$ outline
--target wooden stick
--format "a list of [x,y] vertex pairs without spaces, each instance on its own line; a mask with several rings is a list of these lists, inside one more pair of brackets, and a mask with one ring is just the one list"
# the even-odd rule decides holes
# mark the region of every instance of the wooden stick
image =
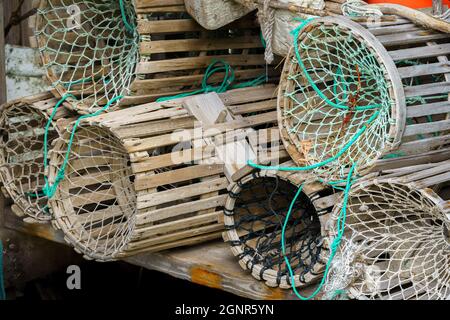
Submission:
[[367,8],[379,9],[383,14],[392,15],[397,15],[406,18],[410,20],[414,23],[423,27],[440,31],[446,33],[450,33],[450,23],[438,18],[429,15],[423,12],[406,7],[401,5],[395,4],[375,4],[373,5],[368,5]]
[[[291,11],[291,12],[311,15],[320,16],[335,16],[336,14],[330,11],[326,10],[322,10],[307,8],[302,7],[291,3],[287,3],[276,0],[272,0],[270,3],[270,7],[274,9],[278,9]],[[265,0],[233,0],[247,7],[254,7],[255,3],[263,5]]]

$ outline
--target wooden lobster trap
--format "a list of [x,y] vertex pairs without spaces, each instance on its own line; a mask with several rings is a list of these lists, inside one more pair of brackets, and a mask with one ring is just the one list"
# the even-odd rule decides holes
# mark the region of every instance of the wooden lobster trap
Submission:
[[[226,230],[223,234],[224,241],[229,244],[241,267],[250,272],[255,279],[263,281],[270,287],[279,287],[284,289],[308,287],[322,278],[329,259],[334,238],[330,236],[330,230],[336,231],[336,224],[339,217],[345,183],[335,184],[335,188],[319,182],[313,172],[284,171],[267,169],[254,171],[238,179],[229,188],[229,193],[225,203],[223,218]],[[450,148],[415,156],[408,156],[395,159],[378,160],[375,172],[363,178],[361,183],[371,181],[376,178],[382,179],[409,172],[414,168],[420,169],[436,167],[438,162],[448,160],[450,153]],[[296,164],[292,160],[279,166],[285,168],[295,168]]]
[[[264,86],[250,89],[238,89],[219,95],[213,93],[190,98],[143,105],[90,118],[81,122],[71,143],[71,133],[67,132],[56,142],[51,154],[50,184],[58,183],[56,194],[49,202],[57,227],[62,229],[68,242],[90,259],[107,260],[120,258],[145,251],[156,251],[203,242],[220,237],[223,227],[218,218],[222,212],[229,180],[238,169],[246,165],[245,157],[241,164],[224,161],[229,157],[241,157],[245,150],[253,160],[256,148],[270,144],[271,136],[267,135],[255,146],[246,138],[256,131],[271,132],[276,122],[275,86]],[[199,101],[207,101],[206,106],[222,106],[213,124],[201,117],[202,108],[197,108]],[[65,161],[69,143],[71,148]],[[233,146],[231,153],[224,152]]]
[[[353,299],[398,300],[447,300],[449,295],[450,219],[449,193],[450,171],[450,160],[444,162],[412,166],[394,170],[382,178],[370,179],[357,184],[350,194],[346,206],[347,217],[343,243],[332,267],[327,290],[332,297],[338,291]],[[342,211],[344,203],[342,199],[335,207],[331,216],[328,232],[329,242],[339,235],[334,226],[340,211]]]
[[115,98],[123,96],[127,98],[121,101],[124,105],[150,102],[160,98],[194,91],[203,92],[214,91],[213,87],[228,89],[237,84],[262,83],[274,72],[266,69],[262,53],[262,43],[260,39],[258,26],[253,16],[247,16],[231,25],[217,31],[208,31],[195,22],[186,12],[183,1],[177,0],[162,1],[152,0],[87,0],[41,0],[37,2],[38,12],[31,23],[35,31],[34,44],[39,48],[40,56],[56,95],[62,97],[69,95],[73,108],[82,113],[91,113]]
[[386,21],[358,24],[343,17],[326,17],[306,21],[297,31],[295,41],[286,62],[281,81],[279,96],[279,121],[285,146],[295,162],[301,166],[318,163],[325,164],[315,172],[326,179],[337,180],[354,163],[358,163],[357,174],[367,173],[379,159],[417,154],[448,146],[450,123],[449,117],[450,109],[449,99],[450,85],[448,75],[449,35],[424,29],[404,19],[393,22]]
[[[73,119],[74,114],[64,108],[58,109],[55,113],[52,122],[48,123],[57,101],[49,91],[38,95],[13,101],[2,106],[0,112],[0,134],[1,138],[0,174],[4,188],[15,203],[19,210],[14,211],[24,217],[26,222],[42,222],[49,221],[52,217],[48,210],[47,203],[47,197],[43,191],[46,185],[45,178],[45,144],[44,135],[47,135],[48,148]],[[45,129],[49,123],[48,130]]]

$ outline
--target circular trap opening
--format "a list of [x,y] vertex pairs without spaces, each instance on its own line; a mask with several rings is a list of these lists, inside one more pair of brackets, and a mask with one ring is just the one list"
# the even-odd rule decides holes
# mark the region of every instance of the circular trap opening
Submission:
[[321,223],[311,200],[306,194],[302,193],[295,203],[290,218],[285,222],[292,201],[298,190],[298,186],[276,176],[254,176],[245,179],[236,185],[230,193],[225,210],[226,218],[227,237],[234,253],[240,260],[241,266],[251,271],[255,278],[266,281],[269,286],[290,288],[290,277],[282,249],[283,225],[287,223],[284,236],[285,242],[286,256],[289,260],[295,276],[295,285],[299,287],[309,283],[320,274],[319,270],[323,265],[320,257],[322,248]]
[[139,36],[137,30],[136,16],[132,0],[98,0],[94,1],[76,0],[41,0],[36,19],[35,33],[43,64],[53,85],[61,96],[70,94],[76,97],[73,102],[75,108],[79,111],[91,112],[115,97],[127,94],[134,76],[139,54]]
[[[110,260],[116,258],[126,247],[130,239],[130,235],[135,226],[136,198],[133,183],[134,179],[131,169],[130,159],[120,140],[107,129],[91,126],[82,126],[77,129],[69,155],[63,181],[59,183],[55,196],[49,201],[58,225],[64,232],[68,241],[88,257],[100,260]],[[58,171],[64,162],[67,152],[70,133],[66,133],[64,137],[57,141],[51,155],[50,182],[54,183]]]
[[325,18],[309,21],[296,35],[295,44],[288,56],[280,85],[279,102],[279,118],[283,134],[283,139],[294,160],[299,164],[316,164],[335,158],[336,160],[315,170],[321,175],[335,178],[341,176],[342,169],[351,167],[354,162],[358,162],[358,171],[369,167],[398,141],[401,133],[392,124],[404,121],[397,111],[402,85],[394,64],[387,52],[377,39],[360,26],[345,19]]

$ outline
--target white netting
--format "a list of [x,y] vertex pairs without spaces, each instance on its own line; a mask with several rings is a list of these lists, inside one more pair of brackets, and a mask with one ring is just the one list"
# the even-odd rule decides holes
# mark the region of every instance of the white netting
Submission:
[[[97,127],[82,126],[77,129],[69,155],[63,179],[60,183],[54,197],[49,202],[58,225],[64,232],[70,243],[88,256],[100,260],[108,260],[114,257],[124,249],[130,240],[130,234],[135,225],[136,197],[132,183],[132,175],[129,157],[120,140],[108,130]],[[50,169],[50,184],[54,183],[58,176],[57,172],[62,167],[68,148],[70,134],[66,133],[62,138],[57,141],[50,157],[52,161]]]
[[139,36],[137,32],[135,11],[132,0],[42,0],[37,13],[35,35],[44,66],[48,72],[48,77],[60,95],[72,94],[78,98],[74,105],[79,111],[90,112],[109,101],[113,98],[127,93],[134,76],[139,52]]
[[341,289],[352,298],[363,299],[427,299],[448,299],[450,292],[450,244],[448,230],[450,219],[437,195],[429,189],[418,189],[413,185],[408,185],[387,181],[357,187],[351,194],[348,205],[345,240],[328,280],[328,297],[333,296]]
[[[46,221],[52,219],[47,207],[47,198],[43,193],[43,189],[45,185],[44,176],[44,137],[45,127],[49,117],[42,111],[28,104],[17,103],[5,108],[1,114],[0,125],[0,133],[2,138],[0,147],[1,155],[0,159],[1,165],[0,170],[3,184],[15,203],[23,210],[25,214],[39,221]],[[48,136],[49,145],[59,135],[54,123],[49,127]]]
[[[389,148],[390,136],[390,128],[393,120],[391,114],[395,104],[391,90],[392,84],[382,58],[372,44],[346,24],[328,23],[321,19],[303,23],[296,35],[295,42],[285,66],[286,77],[282,80],[279,101],[279,113],[280,123],[285,133],[283,139],[293,146],[288,149],[296,162],[302,162],[311,165],[324,162],[334,157],[335,161],[326,163],[314,171],[322,177],[334,180],[347,176],[344,171],[358,161],[357,174],[369,167]],[[293,147],[298,150],[297,155],[292,153]]]

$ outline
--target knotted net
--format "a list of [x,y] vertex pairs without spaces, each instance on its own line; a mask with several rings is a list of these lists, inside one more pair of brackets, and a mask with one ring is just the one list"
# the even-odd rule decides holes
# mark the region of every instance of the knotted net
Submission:
[[[282,127],[283,139],[292,157],[299,165],[324,163],[314,171],[322,177],[331,180],[344,177],[346,171],[354,163],[358,163],[356,174],[371,166],[387,150],[391,149],[394,138],[392,125],[397,121],[393,117],[396,100],[393,90],[393,82],[388,71],[392,61],[387,61],[380,54],[384,49],[371,34],[348,19],[322,18],[304,22],[294,33],[294,45],[287,59],[281,83],[279,102],[279,119]],[[336,161],[327,162],[330,158]]]
[[136,65],[138,60],[139,37],[136,27],[136,17],[132,0],[41,0],[38,10],[35,24],[35,36],[44,67],[47,71],[49,80],[61,96],[69,94],[76,96],[77,100],[73,101],[74,107],[79,111],[90,113],[115,97],[126,94],[134,77]]
[[294,209],[287,221],[286,218],[291,202],[298,190],[297,186],[275,175],[262,175],[256,173],[243,179],[231,190],[225,209],[225,224],[227,232],[224,236],[225,240],[231,244],[233,253],[239,258],[242,267],[250,271],[256,279],[266,281],[266,284],[272,287],[290,288],[292,280],[287,267],[281,245],[283,224],[287,224],[286,230],[284,234],[286,255],[290,262],[296,287],[302,287],[316,279],[322,272],[323,262],[322,257],[324,249],[322,247],[321,222],[310,198],[303,192],[294,204]]
[[430,189],[421,189],[412,184],[404,184],[387,180],[361,186],[352,191],[347,208],[347,229],[343,245],[330,273],[327,289],[332,297],[338,290],[355,299],[384,299],[397,300],[420,299],[448,299],[450,292],[450,240],[449,236],[450,216],[443,199]]
[[[70,139],[70,130],[55,142],[55,146],[50,155],[51,161],[49,176],[50,184],[55,185],[58,179],[62,179],[57,187],[55,196],[49,201],[58,227],[62,229],[69,243],[73,245],[78,252],[84,253],[86,258],[101,260],[111,260],[124,250],[129,242],[136,218],[136,196],[132,182],[132,176],[129,156],[118,138],[110,131],[95,126],[81,125],[77,130],[70,152],[67,152]],[[63,178],[58,174],[65,162],[64,158],[68,156]]]
[[[5,107],[1,114],[0,123],[0,134],[2,138],[0,149],[1,154],[0,159],[1,168],[0,173],[4,186],[13,200],[26,215],[37,221],[49,221],[51,217],[47,205],[47,197],[42,191],[45,185],[44,150],[44,135],[49,116],[44,109],[55,103],[54,99],[41,101],[39,109],[31,103],[17,102]],[[55,121],[50,124],[48,131],[48,138],[49,146],[59,136],[60,130],[57,126]],[[68,113],[64,109],[55,117],[60,119]]]

